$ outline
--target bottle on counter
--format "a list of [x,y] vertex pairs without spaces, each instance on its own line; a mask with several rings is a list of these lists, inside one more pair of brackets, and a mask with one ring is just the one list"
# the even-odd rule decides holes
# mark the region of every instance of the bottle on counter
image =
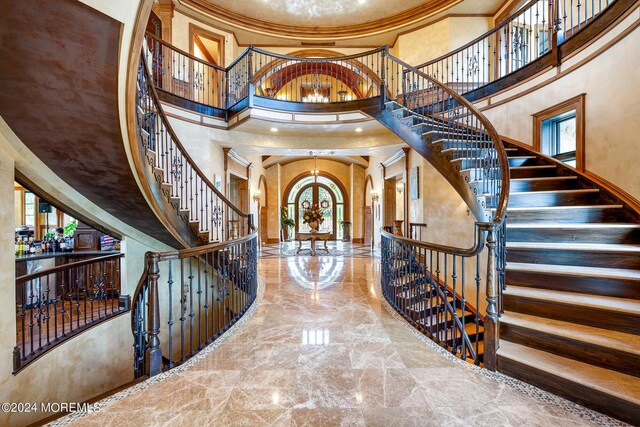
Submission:
[[28,250],[29,254],[35,254],[36,252],[35,242],[33,237],[30,237],[29,239],[28,246]]

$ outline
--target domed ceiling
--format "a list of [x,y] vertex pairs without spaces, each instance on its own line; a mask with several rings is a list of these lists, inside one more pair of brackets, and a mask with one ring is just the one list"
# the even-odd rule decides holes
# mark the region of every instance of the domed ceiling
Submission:
[[501,4],[502,0],[233,0],[179,0],[180,4],[234,28],[267,36],[289,39],[326,40],[336,40],[367,37],[397,32],[423,23],[430,18],[437,18],[445,13],[460,14],[479,14],[492,15]]

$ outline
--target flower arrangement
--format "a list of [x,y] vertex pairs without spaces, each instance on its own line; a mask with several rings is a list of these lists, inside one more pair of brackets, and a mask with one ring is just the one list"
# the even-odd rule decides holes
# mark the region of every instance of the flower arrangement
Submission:
[[303,210],[303,223],[308,224],[315,222],[321,224],[324,220],[324,211],[317,206],[319,205],[314,205]]

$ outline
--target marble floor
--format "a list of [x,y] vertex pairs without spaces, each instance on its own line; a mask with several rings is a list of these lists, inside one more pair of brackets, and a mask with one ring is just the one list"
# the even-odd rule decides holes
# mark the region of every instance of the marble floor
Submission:
[[217,347],[189,367],[166,374],[164,379],[148,381],[103,403],[101,411],[66,421],[79,426],[194,426],[198,425],[243,426],[275,425],[280,426],[318,425],[371,426],[563,426],[596,425],[616,422],[534,389],[521,386],[446,355],[416,334],[381,301],[379,286],[379,260],[371,257],[269,257],[260,261],[261,286],[264,291],[250,317]]

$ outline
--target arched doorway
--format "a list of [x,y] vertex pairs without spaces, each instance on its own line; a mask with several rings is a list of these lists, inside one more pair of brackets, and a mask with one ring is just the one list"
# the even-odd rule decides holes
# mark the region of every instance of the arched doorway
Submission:
[[342,239],[342,231],[341,222],[346,220],[346,196],[342,187],[338,182],[330,177],[320,175],[317,179],[312,176],[306,176],[290,184],[288,194],[285,195],[288,212],[294,219],[296,224],[295,228],[296,232],[309,232],[309,226],[303,223],[303,212],[305,208],[316,205],[323,209],[325,219],[320,226],[320,231],[331,233],[331,239]]

